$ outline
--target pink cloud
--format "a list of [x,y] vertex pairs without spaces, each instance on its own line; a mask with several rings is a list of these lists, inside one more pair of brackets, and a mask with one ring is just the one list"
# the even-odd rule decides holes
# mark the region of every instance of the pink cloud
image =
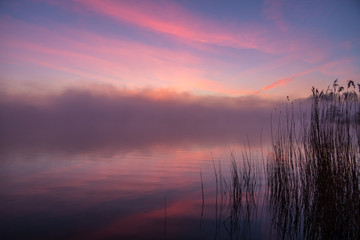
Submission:
[[[185,44],[185,48],[170,49],[151,46],[142,38],[143,43],[110,37],[79,29],[52,23],[52,30],[9,18],[0,19],[0,27],[3,33],[0,43],[5,47],[0,50],[2,54],[0,61],[10,63],[29,64],[55,70],[74,75],[74,78],[82,78],[99,83],[107,83],[119,87],[160,87],[183,91],[237,95],[252,94],[262,87],[248,84],[244,80],[261,78],[280,67],[292,66],[299,61],[316,65],[323,62],[329,55],[329,47],[326,41],[322,41],[322,46],[317,48],[315,43],[309,40],[313,35],[300,32],[295,35],[283,34],[277,35],[270,30],[253,23],[236,26],[232,24],[226,26],[218,22],[200,17],[185,9],[181,5],[168,1],[154,3],[153,1],[120,1],[113,1],[76,0],[69,2],[61,3],[61,7],[73,10],[86,15],[92,14],[101,15],[114,20],[118,23],[154,32]],[[245,61],[248,53],[243,54],[239,51],[239,57],[227,53],[221,52],[212,45],[225,46],[241,49],[255,49],[267,54],[271,52],[271,58],[265,62],[261,60],[252,67],[242,71],[234,64],[239,58]],[[281,19],[281,11],[277,13],[282,3],[280,2],[274,5],[268,6],[269,10],[264,10],[273,20]],[[264,90],[270,89],[280,85],[286,85],[290,80],[274,77],[274,83],[266,86]],[[196,48],[203,51],[193,51],[187,47],[190,46]],[[210,52],[217,56],[212,58],[205,55]],[[221,60],[226,55],[227,60]],[[230,72],[227,76],[225,71]]]
[[297,76],[289,76],[291,77],[287,77],[276,81],[268,85],[267,85],[260,90],[255,92],[255,94],[261,93],[268,90],[279,86],[283,86],[285,85],[294,79]]
[[[349,64],[350,66],[352,61],[353,63],[353,59],[349,58],[345,58],[339,60],[327,62],[316,67],[310,68],[306,70],[299,72],[296,73],[288,77],[283,78],[276,81],[268,85],[267,85],[260,90],[255,92],[255,94],[261,93],[270,89],[275,88],[279,86],[284,86],[295,79],[295,78],[303,76],[317,71],[327,75],[339,75],[343,73],[344,67],[346,68]],[[349,70],[344,72],[354,72],[353,69],[347,69]]]
[[244,48],[257,49],[263,51],[272,51],[267,46],[262,44],[263,41],[260,35],[265,30],[255,26],[238,28],[220,25],[212,20],[199,18],[176,3],[169,1],[152,2],[152,1],[121,1],[122,2],[112,1],[75,0],[75,2],[80,4],[86,7],[93,12],[112,18],[118,21],[124,22],[162,34],[173,37],[179,40],[213,44],[238,48]]
[[[131,42],[102,36],[87,32],[59,26],[53,31],[38,26],[11,19],[1,21],[0,27],[4,33],[0,43],[4,47],[1,51],[4,60],[21,64],[26,63],[60,71],[100,82],[112,84],[118,87],[135,87],[142,86],[163,87],[173,88],[181,91],[195,89],[226,94],[233,92],[237,94],[245,94],[250,92],[246,89],[236,90],[221,83],[206,78],[206,64],[209,64],[209,60],[191,53],[179,50],[161,48],[149,46],[138,42]],[[26,36],[26,41],[23,34],[32,33]],[[211,60],[212,64],[218,60]]]
[[285,85],[289,82],[295,78],[295,76],[290,76],[292,77],[286,77],[288,78],[281,79],[271,84],[264,87],[263,90],[263,91],[268,90],[275,87]]
[[[279,54],[293,54],[304,55],[304,60],[309,59],[319,59],[319,57],[313,57],[314,47],[313,42],[308,40],[312,38],[311,34],[295,28],[293,28],[291,33],[287,32],[289,27],[285,19],[284,13],[282,9],[284,4],[281,0],[265,2],[263,12],[265,18],[275,23],[276,29],[272,28],[266,27],[255,22],[246,22],[239,24],[221,22],[217,21],[197,15],[174,1],[158,1],[144,0],[134,1],[126,0],[122,1],[106,0],[102,1],[90,0],[75,0],[65,3],[58,3],[51,0],[43,0],[48,2],[86,16],[90,14],[95,14],[109,18],[120,24],[125,24],[150,31],[176,40],[196,48],[208,51],[214,51],[214,49],[206,45],[213,45],[229,47],[240,49],[254,49],[264,53]],[[319,48],[315,47],[317,51],[324,56],[327,53],[320,53]],[[323,47],[326,41],[322,39]],[[305,56],[308,54],[312,56]]]
[[[209,19],[201,18],[179,5],[171,1],[162,1],[154,3],[153,1],[138,1],[135,3],[132,1],[123,1],[119,2],[110,0],[101,1],[89,0],[74,0],[83,6],[96,13],[103,15],[124,23],[132,24],[138,27],[145,28],[155,32],[173,37],[181,41],[191,41],[201,43],[208,43],[223,46],[228,46],[236,48],[255,49],[266,52],[273,53],[277,53],[291,51],[297,51],[302,52],[311,48],[312,44],[305,40],[310,37],[305,33],[298,34],[295,39],[288,38],[286,39],[280,36],[275,40],[273,31],[255,23],[249,22],[243,25],[238,25],[230,24],[226,25]],[[266,1],[265,6],[264,13],[267,18],[276,22],[283,31],[287,31],[288,25],[285,20],[281,9],[283,5],[282,1]],[[302,35],[307,35],[302,38],[299,37]]]

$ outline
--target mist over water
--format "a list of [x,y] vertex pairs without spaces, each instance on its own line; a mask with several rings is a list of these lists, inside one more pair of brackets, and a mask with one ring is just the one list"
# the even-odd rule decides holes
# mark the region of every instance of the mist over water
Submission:
[[269,129],[271,112],[275,109],[277,102],[256,98],[197,97],[183,94],[168,93],[164,98],[156,98],[151,96],[151,92],[135,93],[122,92],[114,94],[99,93],[71,90],[59,95],[46,97],[38,99],[20,97],[4,98],[0,103],[0,129],[2,133],[0,139],[2,145],[17,145],[30,143],[53,143],[59,145],[76,144],[94,146],[116,143],[120,145],[146,145],[165,142],[169,144],[173,142],[203,142],[216,144],[220,142],[237,141],[241,139],[246,139],[245,135],[256,135],[260,136],[260,132]]
[[[245,167],[244,153],[251,150],[252,172],[260,177],[256,189],[256,207],[266,207],[262,202],[266,193],[263,189],[265,181],[263,156],[266,156],[271,143],[270,130],[272,115],[285,111],[286,104],[257,98],[198,97],[187,95],[168,95],[158,98],[148,92],[107,94],[72,90],[59,95],[36,99],[28,98],[4,97],[0,104],[1,151],[0,156],[0,195],[1,231],[6,238],[22,239],[27,237],[41,239],[108,239],[119,238],[160,239],[175,238],[198,239],[226,238],[234,222],[227,219],[229,188],[222,189],[225,195],[219,193],[216,177],[221,173],[226,184],[231,184],[231,162],[235,158],[241,168]],[[254,239],[261,239],[268,235],[270,216],[261,210],[261,218],[243,214],[239,223],[252,222],[242,232]]]
[[360,239],[360,82],[360,30],[356,22],[360,22],[360,1],[284,1],[280,0],[250,1],[156,0],[65,0],[0,0],[0,239],[132,239],[212,239],[217,240],[300,239]]

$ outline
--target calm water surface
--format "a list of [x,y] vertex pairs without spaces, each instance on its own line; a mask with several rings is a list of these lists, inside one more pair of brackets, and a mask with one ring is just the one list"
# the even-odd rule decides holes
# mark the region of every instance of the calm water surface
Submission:
[[[0,133],[0,239],[360,239],[360,183],[359,128],[348,121],[347,125],[339,120],[335,128],[334,122],[311,117],[312,124],[290,125],[288,121],[299,114],[290,115],[286,107],[285,113],[292,118],[281,119],[281,111],[274,112],[274,134],[271,142],[266,126],[271,126],[266,108],[239,110],[233,107],[212,107],[202,104],[151,101],[140,98],[136,101],[122,97],[116,101],[79,94],[69,94],[53,103],[52,108],[38,108],[25,104],[12,103],[1,106]],[[274,148],[272,154],[268,155],[272,143]],[[318,111],[316,105],[312,111]]]
[[[17,146],[6,146],[1,149],[0,174],[0,226],[2,239],[144,239],[226,239],[230,231],[227,218],[226,193],[216,193],[216,181],[214,169],[214,162],[218,170],[221,168],[224,181],[229,178],[230,155],[232,151],[241,163],[242,148],[238,141],[202,141],[165,142],[150,144],[117,144],[109,142],[89,146],[68,142],[64,144],[24,144]],[[258,212],[257,217],[247,218],[252,224],[242,224],[248,226],[246,232],[250,239],[264,239],[263,231],[267,229],[265,214]],[[254,164],[261,163],[258,156],[253,156]],[[258,210],[262,193],[259,190]],[[258,186],[264,184],[259,182]]]

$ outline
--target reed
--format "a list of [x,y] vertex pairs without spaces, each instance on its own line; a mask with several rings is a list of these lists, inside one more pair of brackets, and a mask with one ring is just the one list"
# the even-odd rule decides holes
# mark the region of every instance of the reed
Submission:
[[[223,177],[220,166],[216,167],[213,160],[216,184],[216,227],[215,240],[221,235],[221,225],[225,230],[225,239],[253,239],[250,226],[254,221],[265,222],[257,217],[257,213],[259,205],[256,197],[260,192],[265,193],[262,206],[267,206],[265,217],[270,216],[271,220],[269,233],[268,237],[278,239],[360,239],[360,107],[358,95],[360,91],[360,84],[355,85],[354,81],[349,81],[346,88],[338,85],[337,80],[323,92],[313,87],[309,110],[304,112],[301,108],[296,109],[293,103],[288,99],[285,109],[277,114],[277,122],[271,116],[272,149],[267,157],[262,157],[264,164],[263,172],[258,172],[253,163],[253,151],[250,146],[242,152],[242,159],[237,160],[232,152],[230,156],[230,171],[229,180]],[[262,190],[261,176],[265,176],[267,183]],[[223,205],[227,206],[226,211],[221,210]],[[306,113],[311,113],[307,118]]]
[[311,115],[309,120],[301,118],[299,122],[295,120],[293,104],[288,103],[284,119],[278,122],[277,131],[272,131],[273,145],[272,153],[268,160],[267,166],[268,186],[270,190],[269,204],[273,217],[272,222],[277,231],[278,237],[282,239],[360,239],[360,137],[360,108],[358,96],[359,87],[358,92],[353,81],[349,81],[346,89],[335,82],[327,90],[319,91],[316,87],[312,89],[312,96]]
[[[226,239],[248,239],[251,233],[250,228],[252,222],[256,216],[256,208],[257,208],[255,196],[257,185],[257,177],[250,152],[244,150],[242,156],[242,166],[238,166],[239,162],[231,151],[230,156],[230,175],[229,179],[223,178],[220,163],[217,169],[213,161],[216,183],[216,226],[215,239],[222,235],[220,230],[222,225],[224,227]],[[227,207],[225,211],[221,208],[226,205]],[[221,193],[220,200],[217,193]],[[220,221],[223,217],[224,221]],[[225,195],[227,198],[223,199]]]

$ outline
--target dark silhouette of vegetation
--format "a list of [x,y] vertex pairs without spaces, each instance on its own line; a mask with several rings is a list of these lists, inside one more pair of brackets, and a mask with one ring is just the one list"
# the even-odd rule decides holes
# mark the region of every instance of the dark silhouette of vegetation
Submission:
[[[272,149],[269,155],[263,159],[266,166],[264,172],[259,174],[253,165],[250,146],[248,150],[243,152],[243,166],[239,166],[233,154],[231,154],[230,178],[227,182],[222,176],[220,165],[218,169],[214,166],[216,181],[216,228],[215,239],[223,235],[227,239],[255,239],[250,230],[250,225],[259,220],[257,214],[259,206],[256,196],[264,190],[264,198],[271,221],[270,231],[268,237],[278,239],[360,239],[360,107],[358,95],[360,91],[360,85],[348,80],[347,87],[339,86],[337,80],[323,92],[313,87],[311,100],[310,115],[307,119],[302,109],[297,115],[293,105],[288,98],[284,116],[280,116],[276,127],[272,126]],[[259,185],[261,174],[265,174],[267,184],[263,190]],[[221,209],[224,203],[222,193],[227,193],[226,210]],[[220,215],[218,211],[218,192],[221,192]],[[225,235],[219,233],[222,225],[224,229]]]
[[[257,203],[256,194],[258,185],[256,172],[254,167],[250,149],[248,150],[250,151],[244,150],[242,155],[243,165],[238,167],[238,163],[233,153],[230,154],[231,161],[230,170],[230,179],[226,180],[222,175],[220,163],[219,163],[218,169],[213,162],[216,181],[216,224],[215,239],[219,239],[219,236],[223,236],[227,239],[251,239],[251,224],[256,218]],[[222,225],[224,228],[223,234],[220,232]]]
[[278,131],[273,136],[273,152],[268,161],[268,187],[270,188],[269,205],[273,215],[273,224],[277,231],[278,237],[282,239],[360,239],[360,145],[359,122],[360,107],[357,90],[353,81],[348,81],[347,89],[338,85],[336,80],[331,87],[324,91],[313,88],[310,123],[302,118],[299,125],[295,119],[292,107],[287,106],[285,125],[279,123]]

